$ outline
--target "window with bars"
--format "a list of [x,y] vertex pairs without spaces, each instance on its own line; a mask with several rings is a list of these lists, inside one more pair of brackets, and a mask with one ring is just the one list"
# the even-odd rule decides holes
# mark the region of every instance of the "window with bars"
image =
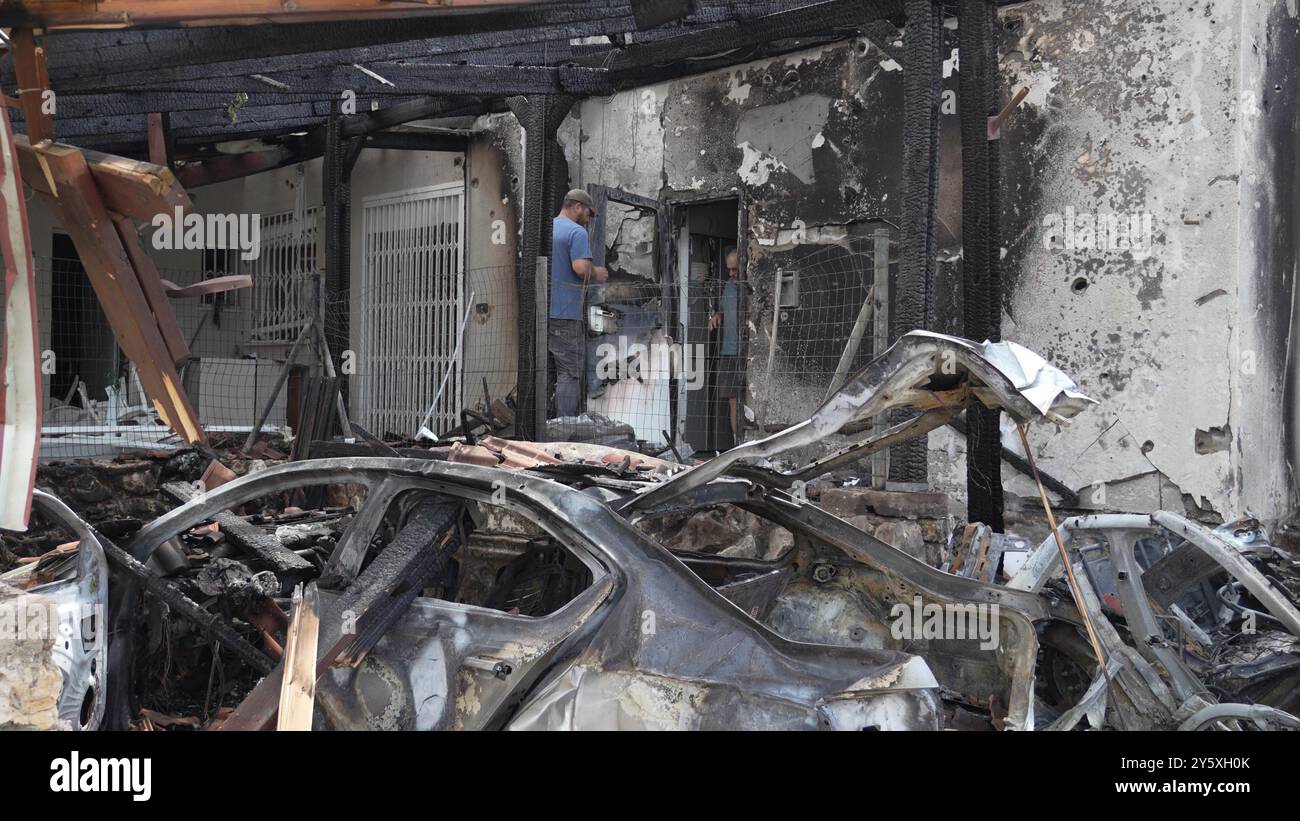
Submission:
[[292,211],[262,216],[260,229],[261,251],[257,258],[243,263],[254,282],[252,296],[254,314],[250,342],[292,342],[311,315],[317,272],[317,239],[322,206],[306,208],[299,220]]

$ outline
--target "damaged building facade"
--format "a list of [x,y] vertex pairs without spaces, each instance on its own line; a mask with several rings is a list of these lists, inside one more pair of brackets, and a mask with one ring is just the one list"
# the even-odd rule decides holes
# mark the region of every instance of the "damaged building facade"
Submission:
[[[123,1],[127,12],[30,1],[0,10],[7,44],[0,198],[8,224],[0,523],[0,615],[38,610],[81,643],[0,636],[0,726],[76,729],[952,729],[999,730],[1300,728],[1300,563],[1297,559],[1294,337],[1300,12],[1294,0],[1027,0],[445,1],[413,10],[376,2],[262,3],[233,21],[216,6]],[[556,310],[563,276],[578,282],[577,315]],[[576,415],[560,400],[570,378],[579,382]]]
[[[1276,522],[1294,509],[1290,349],[1294,258],[1295,14],[1285,3],[1209,3],[1135,2],[1093,3],[1025,2],[1002,8],[999,50],[1003,87],[1028,92],[1000,144],[1006,191],[1002,221],[1003,333],[1062,365],[1105,408],[1057,431],[1036,430],[1033,445],[1041,468],[1080,493],[1081,508],[1141,511],[1184,508],[1219,514],[1246,509]],[[885,231],[895,274],[902,189],[902,40],[897,36],[859,38],[581,102],[559,130],[573,185],[614,187],[663,203],[730,202],[747,262],[749,343],[745,365],[752,422],[774,431],[807,416],[823,399],[872,281],[873,237]],[[934,330],[961,332],[961,179],[955,22],[949,21],[944,49],[937,234],[939,257],[928,316]],[[929,486],[948,494],[965,492],[964,437],[943,429],[929,437]],[[654,255],[654,218],[644,216],[609,236],[623,259]],[[1032,481],[1004,469],[1010,490],[1032,498]],[[780,271],[787,294],[774,311]],[[1022,448],[1011,431],[1003,432],[1007,448]],[[870,359],[871,345],[863,345],[856,365]],[[775,322],[776,353],[768,357]]]

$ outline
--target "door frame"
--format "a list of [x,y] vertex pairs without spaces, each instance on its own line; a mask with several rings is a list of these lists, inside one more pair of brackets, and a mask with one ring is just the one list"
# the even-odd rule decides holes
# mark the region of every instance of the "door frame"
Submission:
[[[661,254],[665,260],[665,305],[670,297],[669,288],[677,290],[676,330],[675,339],[683,348],[690,343],[688,331],[689,229],[686,223],[687,209],[694,206],[733,201],[737,203],[737,240],[738,263],[742,272],[747,272],[749,258],[748,245],[749,223],[748,215],[749,197],[743,189],[735,188],[722,192],[701,192],[667,195],[663,198],[666,226]],[[679,449],[684,441],[687,415],[687,395],[685,382],[679,380],[673,429],[673,446]],[[738,358],[740,362],[748,362],[749,335],[741,334]],[[748,314],[748,290],[742,289],[738,313],[745,318]],[[738,401],[738,427],[742,427],[744,402],[742,396]]]

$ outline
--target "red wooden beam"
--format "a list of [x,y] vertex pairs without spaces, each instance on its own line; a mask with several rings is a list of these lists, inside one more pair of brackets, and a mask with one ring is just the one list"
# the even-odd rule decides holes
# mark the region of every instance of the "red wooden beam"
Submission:
[[[36,148],[42,179],[53,187],[53,193],[39,193],[52,207],[74,243],[83,266],[121,348],[138,369],[144,387],[161,419],[189,445],[207,441],[176,370],[174,354],[184,349],[169,346],[163,327],[176,322],[157,282],[161,302],[156,308],[146,294],[147,282],[137,272],[119,229],[108,209],[85,157],[78,150],[57,146]],[[128,233],[134,237],[133,225]]]
[[[52,105],[48,105],[45,92],[49,91],[48,71],[44,49],[36,44],[34,32],[29,28],[14,29],[10,37],[10,51],[13,56],[20,104],[23,110],[29,139],[35,144],[54,137]],[[50,98],[48,103],[53,104],[55,99]]]

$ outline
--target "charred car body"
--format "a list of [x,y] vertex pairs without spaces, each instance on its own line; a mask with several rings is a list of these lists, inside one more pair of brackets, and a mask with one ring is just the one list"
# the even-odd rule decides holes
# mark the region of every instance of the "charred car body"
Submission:
[[[971,401],[1000,409],[1019,423],[1065,420],[1090,404],[1069,379],[1024,348],[913,332],[868,366],[804,422],[690,468],[605,448],[486,441],[430,450],[427,458],[362,457],[307,460],[265,470],[207,492],[145,526],[123,550],[92,533],[111,563],[106,726],[126,726],[140,707],[134,685],[161,603],[188,623],[191,639],[218,644],[259,682],[223,720],[226,729],[270,727],[284,666],[277,663],[285,594],[299,581],[317,579],[322,600],[315,724],[335,728],[452,729],[752,729],[1135,728],[1293,726],[1300,658],[1293,559],[1239,528],[1216,533],[1175,514],[1081,517],[1061,524],[1082,600],[1061,584],[1061,548],[1050,536],[1007,584],[932,567],[817,507],[798,492],[802,483],[953,420]],[[772,558],[742,558],[664,546],[665,523],[721,507],[736,509],[792,534],[791,548]],[[348,501],[304,524],[285,526],[235,515],[268,499],[316,499],[342,487]],[[909,421],[794,468],[775,460],[864,428],[862,421],[901,406],[920,412]],[[215,521],[238,545],[194,571],[194,543]],[[899,631],[920,610],[979,623],[970,631]],[[1103,659],[1082,636],[1095,631]],[[83,693],[85,681],[69,679],[65,687]]]

